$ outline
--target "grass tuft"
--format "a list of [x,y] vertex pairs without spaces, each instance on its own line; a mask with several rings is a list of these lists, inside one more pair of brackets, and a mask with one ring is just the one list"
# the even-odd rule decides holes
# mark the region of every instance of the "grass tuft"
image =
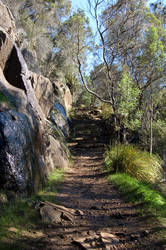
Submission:
[[47,183],[43,190],[39,192],[39,199],[43,201],[47,200],[48,201],[52,202],[56,202],[56,193],[58,192],[58,188],[59,184],[63,181],[64,177],[64,175],[65,171],[63,169],[59,169],[55,168],[55,170],[51,173],[49,174]]
[[105,156],[105,163],[107,171],[109,172],[113,171],[122,173],[126,173],[140,181],[151,183],[153,183],[157,182],[161,180],[163,176],[163,170],[161,165],[162,161],[155,155],[151,155],[147,152],[146,151],[142,151],[135,147],[130,145],[115,145],[117,146],[112,146],[106,151]]

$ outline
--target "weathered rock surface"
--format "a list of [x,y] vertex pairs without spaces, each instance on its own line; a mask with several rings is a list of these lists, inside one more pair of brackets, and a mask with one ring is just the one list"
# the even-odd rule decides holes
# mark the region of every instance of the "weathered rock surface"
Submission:
[[0,92],[1,96],[0,105],[0,128],[1,140],[0,157],[1,165],[0,163],[1,179],[1,188],[11,189],[16,191],[25,192],[29,190],[38,189],[44,181],[46,171],[44,161],[43,163],[44,155],[44,145],[41,144],[44,124],[44,115],[39,105],[29,79],[29,73],[25,62],[20,51],[14,43],[12,49],[12,42],[5,32],[1,31],[0,35],[5,37],[5,41],[1,43],[0,51],[1,55],[0,80]]
[[71,110],[72,104],[72,96],[70,91],[67,85],[66,85],[60,80],[55,82],[54,81],[55,89],[56,87],[59,91],[62,97],[63,102],[62,104],[64,105],[67,112],[67,113]]
[[36,187],[40,185],[38,178],[42,181],[42,175],[46,172],[44,163],[37,153],[36,148],[36,144],[34,143],[36,135],[34,131],[30,122],[25,114],[20,113],[13,110],[8,111],[10,112],[0,112],[0,121],[1,147],[0,151],[1,159],[0,157],[1,175],[1,186],[4,181],[4,176],[6,176],[6,181],[3,186],[7,189],[11,188],[21,192],[28,189],[32,189],[34,182]]
[[49,138],[50,143],[48,147],[47,148],[47,156],[48,154],[47,161],[47,165],[50,170],[53,171],[55,167],[65,169],[68,167],[68,160],[67,153],[65,149],[65,147],[59,140],[54,138],[54,137],[50,135]]
[[55,126],[63,132],[64,136],[67,136],[69,133],[69,124],[66,112],[64,107],[59,102],[55,102],[55,103],[50,114],[50,118],[51,120],[55,125]]
[[52,206],[46,205],[44,205],[40,210],[40,214],[42,218],[42,221],[46,223],[59,223],[61,222],[61,218],[62,212],[55,210]]
[[24,58],[27,64],[28,68],[31,72],[34,72],[40,75],[41,73],[41,72],[38,61],[37,60],[37,56],[35,51],[28,50],[27,48],[24,48],[21,50]]
[[49,202],[40,202],[36,205],[36,209],[38,209],[39,207],[40,214],[43,222],[50,224],[51,224],[63,223],[63,221],[69,221],[73,222],[74,218],[76,214],[74,209],[64,207],[64,206],[57,205],[53,203]]
[[[65,110],[59,110],[55,116],[53,122],[49,117],[50,112],[58,108],[54,105],[55,99],[55,86],[46,78],[35,73],[30,73],[27,66],[20,49],[16,44],[16,30],[13,18],[8,8],[0,2],[0,14],[1,18],[0,23],[0,188],[4,188],[8,190],[13,190],[17,192],[26,193],[33,190],[37,191],[45,181],[48,173],[53,170],[55,166],[61,167],[65,168],[68,164],[66,151],[63,142],[65,136],[68,132],[68,124]],[[49,134],[52,128],[59,133],[53,133],[54,138]],[[62,144],[57,140],[62,136]],[[61,100],[61,103],[70,102]],[[48,126],[46,121],[50,122]],[[58,96],[60,101],[61,96]]]
[[3,28],[2,29],[0,25],[0,59],[1,57],[0,64],[0,68],[1,66],[2,70],[4,70],[6,63],[6,62],[10,56],[11,53],[13,48],[13,43],[12,41],[7,34]]
[[37,73],[31,72],[31,82],[35,92],[35,94],[38,100],[40,106],[46,118],[49,115],[50,111],[54,104],[55,98],[53,86],[49,79],[44,77],[44,76],[36,74]]
[[7,34],[8,34],[10,38],[14,41],[16,40],[16,28],[13,16],[12,16],[11,12],[7,6],[5,6],[0,0],[0,27],[2,27]]

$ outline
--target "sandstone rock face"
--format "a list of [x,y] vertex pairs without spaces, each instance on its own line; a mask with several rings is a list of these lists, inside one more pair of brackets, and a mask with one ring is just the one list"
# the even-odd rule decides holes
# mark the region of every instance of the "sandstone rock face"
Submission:
[[11,12],[7,6],[5,6],[0,0],[0,27],[7,33],[11,40],[12,39],[14,42],[16,39],[16,28],[13,16],[12,16]]
[[[44,120],[44,115],[39,105],[29,79],[28,69],[27,68],[24,60],[18,48],[13,43],[13,48],[9,57],[3,57],[4,70],[0,69],[0,138],[1,142],[0,153],[0,163],[1,183],[1,187],[9,190],[13,190],[26,193],[30,191],[38,190],[46,178],[46,166],[44,160],[44,145],[42,142],[42,134],[44,130],[45,121]],[[11,56],[14,50],[14,58]]]
[[25,60],[27,64],[29,70],[38,74],[41,74],[41,71],[37,60],[37,56],[35,52],[36,51],[31,51],[25,48],[23,50],[22,48],[22,53]]
[[68,163],[67,150],[63,144],[64,143],[60,143],[60,141],[56,139],[52,136],[49,136],[50,145],[49,146],[47,149],[48,156],[47,161],[47,165],[52,172],[56,166],[56,168],[59,168],[66,169],[68,167]]
[[50,118],[51,120],[55,125],[55,126],[63,132],[64,136],[68,136],[69,132],[69,125],[67,115],[64,107],[57,101],[55,101],[54,105],[50,114]]
[[55,82],[54,81],[55,86],[59,91],[62,97],[64,103],[63,103],[67,112],[67,115],[70,110],[71,110],[72,104],[72,96],[70,91],[67,85],[66,85],[60,80]]
[[68,167],[67,150],[63,142],[69,130],[68,121],[65,109],[61,103],[68,109],[71,104],[71,96],[67,89],[62,91],[60,85],[58,91],[61,95],[57,99],[55,89],[55,84],[52,84],[49,79],[35,73],[29,72],[27,65],[20,50],[15,43],[16,35],[16,31],[12,15],[8,8],[3,5],[0,0],[0,13],[1,17],[0,24],[0,188],[14,191],[18,193],[26,193],[34,191],[38,191],[47,179],[48,171],[53,171],[55,167],[64,168]]
[[1,57],[0,64],[0,68],[1,66],[2,70],[4,70],[6,63],[6,62],[8,59],[10,55],[13,48],[13,43],[11,39],[10,40],[6,32],[0,27],[0,59]]
[[40,106],[46,118],[49,114],[52,107],[53,107],[54,103],[55,96],[54,95],[54,90],[52,84],[49,79],[44,77],[44,76],[36,74],[37,73],[31,72],[31,82],[35,92],[35,94],[38,100]]

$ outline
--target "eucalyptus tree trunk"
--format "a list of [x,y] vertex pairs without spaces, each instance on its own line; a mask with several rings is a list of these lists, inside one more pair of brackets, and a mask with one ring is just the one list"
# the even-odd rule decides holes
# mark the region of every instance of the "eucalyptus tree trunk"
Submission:
[[150,103],[150,155],[152,155],[153,149],[153,105],[152,90],[152,83],[150,87],[151,88],[150,91],[150,100],[151,98]]

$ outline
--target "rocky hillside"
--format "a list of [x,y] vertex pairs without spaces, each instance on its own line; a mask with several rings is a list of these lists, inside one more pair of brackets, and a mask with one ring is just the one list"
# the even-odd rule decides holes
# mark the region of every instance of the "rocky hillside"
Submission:
[[64,142],[68,133],[69,127],[67,115],[72,103],[72,96],[67,86],[62,82],[52,82],[43,76],[28,70],[30,64],[27,57],[24,59],[17,37],[17,32],[12,14],[8,8],[0,1],[0,91],[0,188],[20,194],[26,194],[30,192],[37,191],[46,181],[49,172],[54,170],[55,166],[59,168],[66,168],[68,165],[68,151]]

